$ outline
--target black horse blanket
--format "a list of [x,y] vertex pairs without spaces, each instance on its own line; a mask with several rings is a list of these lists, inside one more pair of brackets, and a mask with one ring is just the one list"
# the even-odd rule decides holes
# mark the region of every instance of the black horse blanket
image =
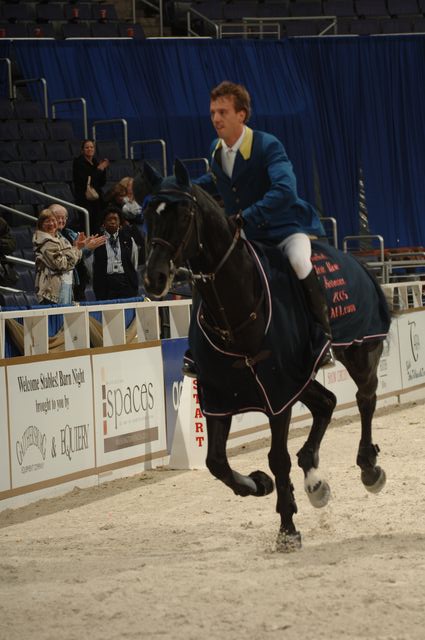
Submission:
[[[268,321],[261,351],[268,356],[254,364],[219,346],[215,337],[207,334],[201,324],[202,303],[193,311],[189,337],[189,342],[198,376],[199,398],[203,414],[220,416],[258,410],[270,416],[278,414],[294,403],[316,373],[323,354],[330,345],[321,327],[315,322],[308,309],[302,288],[282,250],[275,247],[247,243],[256,261],[265,286]],[[321,279],[327,295],[334,347],[345,347],[374,339],[384,339],[390,328],[390,315],[384,295],[378,283],[357,260],[325,243],[313,241],[312,262],[317,274]]]

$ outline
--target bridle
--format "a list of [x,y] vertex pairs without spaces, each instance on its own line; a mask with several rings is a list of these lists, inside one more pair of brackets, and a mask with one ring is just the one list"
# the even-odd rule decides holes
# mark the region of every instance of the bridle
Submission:
[[[189,267],[179,267],[177,272],[186,276],[188,280],[197,287],[201,284],[209,284],[217,305],[221,322],[225,328],[221,328],[218,324],[212,325],[206,321],[204,314],[200,315],[201,321],[205,328],[219,336],[224,343],[234,343],[236,334],[257,319],[258,312],[264,300],[264,290],[262,289],[254,310],[249,317],[235,328],[232,328],[229,322],[215,284],[216,276],[229,259],[241,238],[241,226],[237,220],[235,232],[230,245],[215,268],[209,273],[195,272]],[[189,212],[190,216],[189,223],[181,241],[178,246],[160,237],[153,237],[150,242],[152,248],[158,245],[170,250],[170,256],[171,271],[191,241],[192,235],[195,230],[198,252],[198,256],[203,250],[203,245],[201,240],[197,214],[199,207],[196,197],[191,192],[168,188],[157,191],[153,200],[159,199],[163,196],[176,195],[182,198],[187,198],[191,204]]]

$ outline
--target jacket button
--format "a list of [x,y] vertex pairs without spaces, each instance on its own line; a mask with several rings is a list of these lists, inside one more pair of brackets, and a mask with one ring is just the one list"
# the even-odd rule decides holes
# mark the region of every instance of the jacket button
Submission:
[[238,191],[237,190],[235,186],[233,187],[232,188],[233,193],[234,192]]

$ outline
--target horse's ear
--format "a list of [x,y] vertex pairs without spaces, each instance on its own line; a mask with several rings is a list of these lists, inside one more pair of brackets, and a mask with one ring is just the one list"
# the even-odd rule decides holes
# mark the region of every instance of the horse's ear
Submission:
[[188,188],[190,185],[190,177],[187,169],[183,163],[177,158],[174,163],[174,173],[177,183],[179,186]]
[[159,172],[147,162],[144,161],[141,168],[134,178],[133,187],[133,191],[136,202],[142,204],[146,196],[151,194],[155,189],[155,188],[161,184],[163,178]]

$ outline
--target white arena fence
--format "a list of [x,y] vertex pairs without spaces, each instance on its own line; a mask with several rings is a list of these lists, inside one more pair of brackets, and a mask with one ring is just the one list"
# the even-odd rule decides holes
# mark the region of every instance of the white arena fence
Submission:
[[[143,300],[119,304],[90,304],[82,306],[40,308],[0,312],[0,509],[20,506],[32,501],[66,492],[77,486],[84,487],[163,465],[181,469],[200,468],[205,465],[206,439],[205,421],[199,406],[195,380],[181,377],[181,362],[187,343],[191,301],[186,299],[155,302]],[[378,403],[382,406],[423,397],[425,384],[425,324],[423,281],[382,286],[395,312],[379,369]],[[317,379],[336,394],[338,401],[336,416],[356,412],[355,386],[344,367],[339,363],[334,367],[321,370]],[[268,423],[263,413],[251,413],[234,417],[229,444],[230,448],[268,436]],[[309,413],[300,402],[293,408],[293,427],[309,424]],[[6,357],[11,340],[23,355]]]

